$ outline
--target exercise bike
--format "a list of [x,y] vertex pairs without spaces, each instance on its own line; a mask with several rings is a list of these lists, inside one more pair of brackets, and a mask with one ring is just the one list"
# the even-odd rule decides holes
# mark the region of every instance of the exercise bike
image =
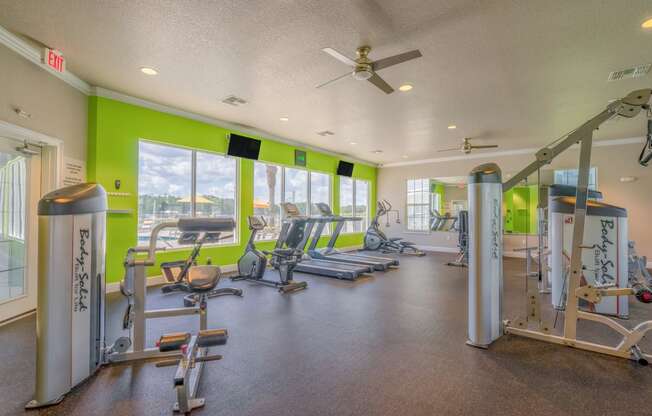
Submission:
[[[302,260],[303,252],[299,250],[288,248],[277,248],[272,251],[262,251],[257,249],[254,242],[257,233],[265,228],[267,224],[265,220],[262,216],[248,216],[248,227],[251,232],[244,254],[238,261],[238,275],[231,278],[233,281],[242,280],[247,280],[256,283],[277,288],[279,292],[284,293],[305,289],[308,286],[306,282],[293,280],[293,272],[295,267]],[[268,260],[266,256],[271,256],[271,264],[279,271],[279,280],[277,281],[266,279],[264,277]]]
[[[379,220],[382,216],[387,215],[392,211],[391,204],[386,200],[377,201],[377,211],[366,232],[364,239],[364,249],[374,251],[378,250],[384,253],[390,253],[409,254],[423,257],[426,253],[418,249],[413,242],[404,241],[399,237],[388,238],[380,229]],[[387,225],[389,227],[389,219]],[[398,217],[396,222],[399,222]]]
[[[223,239],[220,234],[225,231],[232,231],[232,229],[225,229],[221,231],[183,231],[178,239],[178,245],[193,245],[193,249],[187,259],[178,261],[168,262],[162,262],[161,267],[162,275],[168,283],[161,287],[162,293],[169,293],[177,291],[188,292],[189,294],[184,297],[184,306],[188,307],[197,304],[200,300],[196,292],[192,290],[189,284],[189,272],[193,267],[197,267],[197,259],[204,244],[215,243]],[[226,295],[242,296],[243,292],[240,288],[214,288],[201,294],[203,297],[210,298]],[[214,270],[221,276],[221,272],[218,266],[213,266]],[[210,258],[206,265],[211,265]]]

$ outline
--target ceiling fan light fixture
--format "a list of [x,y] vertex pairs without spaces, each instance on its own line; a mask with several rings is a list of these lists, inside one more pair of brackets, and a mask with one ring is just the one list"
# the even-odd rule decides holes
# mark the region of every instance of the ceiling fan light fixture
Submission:
[[450,130],[453,130],[457,128],[457,126],[453,124],[451,126],[450,124],[447,128]]
[[353,74],[353,77],[357,80],[367,80],[373,76],[373,72],[367,69],[356,69]]
[[399,88],[400,91],[405,92],[409,91],[413,89],[413,85],[407,83],[402,85]]
[[289,121],[289,118],[284,116],[282,117],[280,117],[279,120],[283,122],[285,122]]

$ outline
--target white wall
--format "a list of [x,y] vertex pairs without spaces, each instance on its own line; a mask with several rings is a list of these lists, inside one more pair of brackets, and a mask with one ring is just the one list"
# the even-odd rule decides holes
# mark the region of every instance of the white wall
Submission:
[[[630,238],[636,241],[639,254],[652,257],[652,169],[639,166],[637,160],[642,144],[593,147],[592,165],[598,167],[598,186],[605,196],[606,203],[624,207],[628,210]],[[378,199],[388,199],[396,210],[400,210],[401,224],[392,223],[389,228],[385,228],[385,221],[381,224],[385,232],[391,236],[399,236],[423,246],[455,248],[457,243],[457,235],[453,233],[413,233],[405,231],[406,193],[406,180],[416,178],[430,178],[467,175],[472,168],[483,163],[496,162],[504,173],[516,173],[534,159],[534,155],[518,155],[487,159],[474,159],[394,167],[384,167],[379,169],[377,191]],[[558,156],[547,169],[577,168],[579,153],[577,149],[571,149]],[[506,254],[514,248],[524,246],[524,236],[509,235],[504,238]],[[631,183],[622,183],[618,180],[624,176],[636,176],[638,180]],[[646,122],[640,117],[629,122]],[[536,245],[536,238],[531,238],[529,244]]]
[[[0,120],[33,130],[64,141],[64,155],[86,161],[87,123],[87,98],[84,94],[35,65],[2,45],[0,45]],[[31,119],[21,118],[13,111],[16,106],[31,114]]]

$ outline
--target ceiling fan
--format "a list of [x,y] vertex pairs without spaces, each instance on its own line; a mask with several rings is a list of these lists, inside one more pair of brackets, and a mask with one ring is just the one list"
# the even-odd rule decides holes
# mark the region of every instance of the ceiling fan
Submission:
[[357,58],[353,60],[332,48],[323,48],[322,51],[330,55],[345,64],[353,68],[353,72],[348,72],[336,78],[316,86],[316,88],[321,88],[346,77],[350,75],[357,80],[367,80],[387,94],[390,94],[395,90],[375,72],[422,56],[420,50],[414,50],[375,61],[371,60],[367,57],[372,48],[368,46],[362,46],[356,49]]
[[478,149],[497,148],[499,145],[473,145],[469,142],[473,138],[464,138],[463,143],[459,146],[454,148],[444,149],[438,150],[438,152],[443,152],[450,151],[459,150],[466,154],[470,154],[473,149]]

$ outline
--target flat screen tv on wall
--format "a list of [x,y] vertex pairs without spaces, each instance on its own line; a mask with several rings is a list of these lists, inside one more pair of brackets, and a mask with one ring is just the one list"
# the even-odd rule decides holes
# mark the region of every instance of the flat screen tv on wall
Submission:
[[233,156],[256,160],[258,160],[260,150],[261,142],[260,140],[250,138],[234,134],[230,134],[229,139],[228,152],[227,150],[228,155]]
[[349,162],[341,161],[340,160],[338,166],[337,171],[337,175],[349,177],[351,177],[353,172],[354,164]]

